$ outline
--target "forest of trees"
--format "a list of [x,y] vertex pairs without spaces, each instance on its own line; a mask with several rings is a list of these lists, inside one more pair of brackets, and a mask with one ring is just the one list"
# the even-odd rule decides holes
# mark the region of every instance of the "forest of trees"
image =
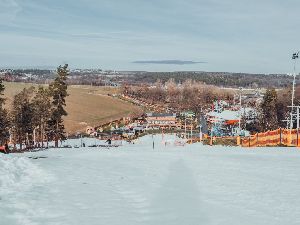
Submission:
[[64,129],[63,116],[68,115],[64,108],[66,107],[65,98],[68,96],[67,91],[67,84],[66,82],[69,72],[67,63],[66,65],[58,67],[56,76],[53,82],[47,87],[40,86],[36,89],[33,87],[25,88],[19,93],[14,96],[12,104],[11,110],[6,110],[4,106],[5,102],[4,94],[5,87],[0,79],[0,130],[1,128],[0,137],[0,144],[3,145],[11,141],[16,146],[17,144],[22,151],[24,144],[27,148],[40,147],[44,147],[46,142],[51,141],[55,141],[55,147],[58,147],[58,141],[66,138]]
[[[253,133],[258,132],[265,132],[265,131],[278,129],[279,127],[283,128],[287,128],[287,122],[286,120],[290,118],[290,110],[289,106],[291,106],[291,97],[292,93],[290,88],[281,89],[276,91],[274,88],[266,89],[266,92],[261,103],[257,105],[252,105],[258,113],[256,119],[250,123],[244,124],[243,128],[248,130]],[[300,105],[300,86],[297,86],[295,90],[294,105]],[[293,127],[296,128],[296,121],[294,121]]]
[[[258,88],[284,88],[290,86],[294,77],[283,74],[267,74],[269,75],[261,74],[233,73],[223,72],[185,72],[137,72],[132,77],[128,77],[129,83],[155,83],[159,79],[164,83],[171,79],[172,79],[177,83],[182,83],[188,79],[204,83],[209,85],[213,85],[221,87],[235,87]],[[299,80],[298,76],[296,80]]]
[[[92,85],[96,86],[115,85],[130,84],[128,85],[147,84],[154,84],[159,78],[164,83],[171,79],[172,79],[177,83],[182,83],[186,80],[193,80],[207,84],[222,87],[233,87],[256,88],[283,88],[288,87],[292,83],[293,77],[286,74],[253,74],[241,73],[219,72],[192,71],[158,72],[134,71],[118,71],[114,73],[110,71],[105,72],[101,70],[72,70],[69,75],[68,84],[81,85]],[[0,74],[6,81],[23,82],[31,82],[44,84],[45,83],[51,83],[55,76],[55,72],[51,70],[29,69],[0,69]],[[299,81],[299,76],[297,76],[297,81]]]
[[[290,110],[288,107],[291,103],[291,93],[290,89],[277,90],[273,89],[267,89],[265,94],[261,103],[257,105],[253,105],[257,112],[257,116],[251,123],[245,124],[243,128],[248,130],[253,133],[257,132],[261,132],[278,129],[279,127],[284,128],[286,127],[286,120],[289,116]],[[298,102],[299,98],[296,98],[296,102]],[[296,91],[299,92],[300,90]]]
[[233,99],[233,95],[232,91],[228,90],[221,89],[215,86],[211,85],[207,85],[200,82],[189,80],[184,81],[180,86],[175,83],[174,79],[170,79],[164,84],[159,80],[152,86],[147,85],[135,86],[123,86],[123,90],[122,90],[125,95],[133,97],[144,101],[151,104],[162,104],[178,111],[187,110],[191,110],[198,113],[203,109],[211,107],[212,103],[216,100],[220,99],[232,101]]

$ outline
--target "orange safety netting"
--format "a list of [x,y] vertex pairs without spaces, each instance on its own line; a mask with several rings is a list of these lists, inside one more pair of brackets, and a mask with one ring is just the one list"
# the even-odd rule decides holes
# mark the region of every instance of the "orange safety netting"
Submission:
[[275,146],[281,145],[290,146],[300,146],[300,132],[296,129],[291,130],[287,129],[276,129],[278,130],[269,131],[262,133],[258,133],[254,135],[252,135],[248,137],[243,138],[241,142],[242,147],[254,147]]

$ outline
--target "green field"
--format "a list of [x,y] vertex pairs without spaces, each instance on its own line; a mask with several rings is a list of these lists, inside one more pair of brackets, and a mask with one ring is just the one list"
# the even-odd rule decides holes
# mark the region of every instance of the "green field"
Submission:
[[[71,134],[80,131],[84,131],[87,126],[95,126],[130,115],[140,113],[143,111],[140,108],[131,104],[109,96],[106,94],[115,94],[119,91],[117,88],[105,87],[79,86],[69,86],[68,89],[69,96],[67,98],[67,105],[66,109],[69,115],[64,119],[67,132]],[[5,96],[7,100],[7,106],[9,109],[14,95],[20,92],[23,88],[27,88],[31,86],[39,86],[35,84],[19,83],[10,83],[4,82],[5,88]]]

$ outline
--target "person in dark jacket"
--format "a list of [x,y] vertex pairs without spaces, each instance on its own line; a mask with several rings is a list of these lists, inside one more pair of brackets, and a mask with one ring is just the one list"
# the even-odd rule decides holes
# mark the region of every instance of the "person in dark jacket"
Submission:
[[107,139],[106,144],[107,142],[110,146],[112,142],[112,140],[110,139],[111,138]]
[[6,142],[5,147],[6,154],[9,154],[10,152],[8,144]]

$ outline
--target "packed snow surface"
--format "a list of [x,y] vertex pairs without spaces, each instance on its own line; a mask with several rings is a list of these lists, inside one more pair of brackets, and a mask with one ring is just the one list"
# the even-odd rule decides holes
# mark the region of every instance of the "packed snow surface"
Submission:
[[[292,225],[300,224],[300,150],[293,148],[257,148],[217,147],[203,146],[199,144],[183,146],[174,146],[174,136],[165,136],[166,144],[162,143],[162,136],[148,136],[140,139],[134,144],[123,143],[122,147],[100,148],[92,148],[52,149],[45,151],[20,154],[0,155],[0,225],[14,225],[18,224],[31,225],[126,225],[144,224],[149,225],[197,225],[201,224],[244,225]],[[73,145],[81,145],[78,139],[67,143]],[[85,139],[86,146],[92,144],[97,141]]]

